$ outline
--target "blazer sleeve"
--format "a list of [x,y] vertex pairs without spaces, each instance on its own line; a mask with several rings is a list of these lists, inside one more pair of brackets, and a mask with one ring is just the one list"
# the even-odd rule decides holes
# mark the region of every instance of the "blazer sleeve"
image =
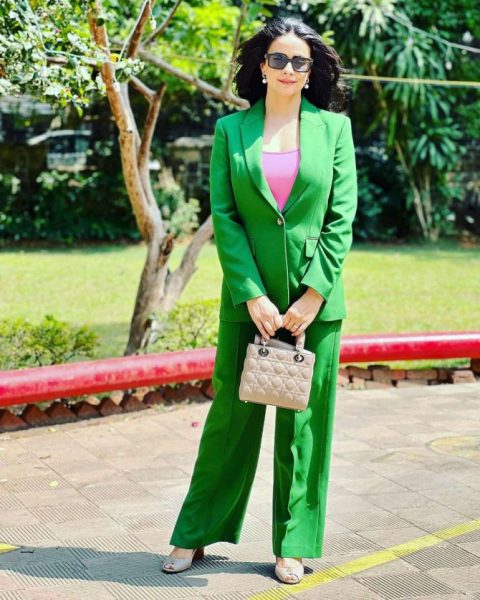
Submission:
[[315,289],[328,301],[329,296],[341,272],[344,260],[351,247],[353,237],[352,226],[358,204],[357,191],[357,181],[355,151],[352,133],[351,119],[346,115],[337,139],[334,158],[332,187],[330,193],[329,201],[318,243],[308,268],[300,283]]
[[217,252],[227,286],[230,292],[234,307],[252,298],[267,294],[256,264],[251,251],[249,241],[236,207],[230,176],[228,145],[226,135],[219,118],[216,123],[210,162],[210,200],[213,228]]

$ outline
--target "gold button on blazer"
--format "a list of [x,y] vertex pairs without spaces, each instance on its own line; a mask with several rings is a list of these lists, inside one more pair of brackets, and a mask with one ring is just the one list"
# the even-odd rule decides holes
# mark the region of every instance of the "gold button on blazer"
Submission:
[[249,108],[219,118],[216,123],[210,163],[210,200],[215,242],[223,273],[221,294],[220,319],[233,322],[252,321],[245,301],[265,293],[282,313],[310,287],[316,289],[325,299],[313,321],[329,321],[346,318],[346,310],[342,273],[344,260],[352,245],[352,225],[357,206],[357,176],[351,121],[348,116],[318,108],[302,95],[300,110],[300,160],[299,169],[289,197],[283,209],[279,209],[262,170],[262,158],[265,106],[265,98],[261,98]]

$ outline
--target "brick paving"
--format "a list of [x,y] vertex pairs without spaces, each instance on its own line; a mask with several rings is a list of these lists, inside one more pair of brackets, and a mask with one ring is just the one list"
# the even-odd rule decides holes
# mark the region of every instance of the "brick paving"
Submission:
[[[271,507],[274,407],[268,407],[260,459],[240,544],[219,543],[206,547],[206,558],[181,574],[166,574],[159,571],[163,557],[170,552],[169,536],[188,486],[209,402],[176,407],[169,411],[159,405],[145,411],[0,434],[0,544],[20,546],[16,550],[0,553],[0,600],[119,599],[181,599],[240,600],[251,598],[278,598],[364,600],[393,599],[480,599],[480,383],[360,390],[338,389],[324,557],[305,560],[307,589],[282,584],[274,577],[270,519]],[[417,547],[407,545],[431,533],[453,528],[448,537]],[[319,575],[328,568],[334,576],[322,584]],[[391,547],[406,543],[407,550],[393,555]]]

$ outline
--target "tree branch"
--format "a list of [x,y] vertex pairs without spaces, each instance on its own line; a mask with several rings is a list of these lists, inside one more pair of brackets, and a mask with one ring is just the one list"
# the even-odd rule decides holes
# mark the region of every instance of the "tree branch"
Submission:
[[146,23],[151,16],[152,6],[156,0],[145,0],[140,14],[134,27],[133,31],[129,37],[130,40],[126,55],[129,58],[133,58],[136,56],[137,52]]
[[132,110],[130,101],[129,92],[128,82],[123,82],[119,84],[120,86],[120,93],[122,97],[123,101],[123,105],[128,115],[129,122],[131,125],[134,136],[135,142],[135,146],[137,153],[140,146],[141,141],[140,136],[135,118]]
[[150,103],[153,101],[155,95],[155,91],[150,88],[137,77],[133,76],[130,80],[130,83],[133,89],[139,93]]
[[97,19],[99,14],[101,14],[102,7],[101,0],[95,0],[92,7],[88,8],[88,18],[92,37],[98,46],[102,49],[106,56],[107,61],[111,62],[110,50],[107,32],[105,25],[97,25]]
[[160,305],[161,311],[167,311],[171,310],[196,269],[196,264],[198,256],[205,243],[210,240],[213,234],[213,227],[211,214],[207,218],[196,231],[186,249],[182,255],[181,263],[176,270],[168,274],[166,278],[164,292]]
[[159,89],[155,94],[151,103],[149,109],[146,119],[138,156],[138,164],[140,172],[145,174],[148,173],[148,161],[151,143],[161,105],[162,99],[166,89],[166,84],[162,83]]
[[144,47],[152,43],[156,38],[160,36],[167,27],[174,15],[182,0],[176,0],[174,5],[160,26],[151,34],[146,39],[143,44]]
[[235,65],[233,61],[235,57],[239,43],[240,37],[241,27],[244,20],[246,16],[248,8],[247,2],[243,1],[235,33],[232,52],[232,60],[230,61],[229,68],[226,80],[221,90],[225,93],[230,92],[234,75],[234,71]]
[[[45,58],[48,64],[64,66],[68,65],[67,57],[60,55],[54,56],[46,54]],[[84,64],[90,66],[88,67],[97,68],[99,64],[94,60],[87,57],[82,56],[81,59]]]
[[[197,87],[201,92],[214,98],[220,101],[224,101],[240,108],[248,108],[250,103],[227,90],[223,90],[210,84],[203,80],[184,72],[165,61],[161,58],[146,50],[140,45],[137,54],[139,58],[152,65],[161,69],[179,79]],[[112,40],[112,44],[117,45],[122,44],[117,40]]]

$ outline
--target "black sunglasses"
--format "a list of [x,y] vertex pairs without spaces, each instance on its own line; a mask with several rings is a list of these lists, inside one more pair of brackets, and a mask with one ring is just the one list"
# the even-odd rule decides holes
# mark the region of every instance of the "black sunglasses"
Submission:
[[299,56],[295,56],[291,59],[284,53],[275,52],[273,53],[265,53],[264,57],[267,59],[268,64],[271,68],[278,69],[283,69],[290,61],[294,70],[300,72],[304,72],[308,71],[311,65],[314,61],[310,58]]

